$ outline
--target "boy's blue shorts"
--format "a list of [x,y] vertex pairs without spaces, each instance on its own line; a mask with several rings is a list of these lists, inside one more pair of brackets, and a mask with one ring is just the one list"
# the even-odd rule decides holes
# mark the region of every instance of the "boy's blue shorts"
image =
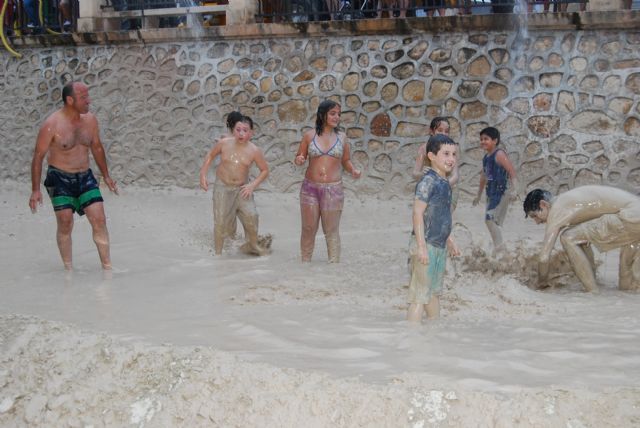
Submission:
[[439,296],[442,292],[445,272],[447,253],[447,249],[433,246],[427,243],[427,253],[429,261],[426,265],[421,263],[418,259],[417,254],[417,244],[415,236],[412,234],[410,246],[410,268],[411,276],[409,286],[409,290],[408,303],[415,304],[428,304],[433,295]]

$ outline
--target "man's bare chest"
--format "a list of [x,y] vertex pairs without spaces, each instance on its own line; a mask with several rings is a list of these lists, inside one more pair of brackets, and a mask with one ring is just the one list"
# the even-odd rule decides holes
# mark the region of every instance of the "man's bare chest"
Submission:
[[64,151],[67,151],[77,149],[88,149],[91,144],[91,132],[82,125],[78,126],[64,125],[58,127],[55,132],[52,143],[53,148]]

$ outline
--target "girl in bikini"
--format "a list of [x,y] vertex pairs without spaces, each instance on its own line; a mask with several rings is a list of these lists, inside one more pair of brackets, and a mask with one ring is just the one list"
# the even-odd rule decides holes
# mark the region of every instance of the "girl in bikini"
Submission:
[[343,168],[355,178],[360,178],[361,172],[355,168],[350,159],[350,147],[343,132],[338,131],[341,112],[340,104],[327,99],[318,106],[315,128],[304,133],[303,137],[294,161],[296,165],[300,166],[309,161],[300,193],[300,199],[302,226],[301,239],[301,254],[303,262],[310,262],[314,247],[316,232],[321,221],[327,245],[329,263],[339,263],[340,253],[339,225],[344,199],[344,193],[341,177]]

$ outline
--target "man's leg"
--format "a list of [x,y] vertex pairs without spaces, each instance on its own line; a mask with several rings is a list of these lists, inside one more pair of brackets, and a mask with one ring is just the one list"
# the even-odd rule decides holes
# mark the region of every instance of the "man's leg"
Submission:
[[595,270],[592,265],[593,261],[593,255],[591,251],[585,252],[585,246],[589,243],[588,238],[583,231],[584,229],[580,227],[566,229],[560,236],[560,240],[567,255],[570,263],[576,275],[583,285],[587,292],[598,292],[598,287],[595,278]]
[[62,210],[55,211],[57,226],[56,238],[58,247],[64,266],[65,270],[72,270],[72,239],[71,235],[73,227],[73,209],[64,209]]
[[62,25],[61,27],[63,31],[70,31],[71,27],[71,5],[69,0],[60,0],[59,4],[60,14]]
[[619,274],[619,289],[624,290],[636,290],[640,289],[640,243],[636,243],[620,248]]
[[587,257],[589,261],[591,267],[594,273],[596,272],[596,268],[595,259],[593,251],[593,249],[590,243],[586,243],[581,245],[582,249]]
[[24,0],[23,4],[24,6],[24,10],[27,16],[27,28],[34,29],[40,27],[39,17],[38,10],[38,0]]
[[85,213],[91,225],[94,243],[96,245],[103,269],[107,270],[112,268],[110,257],[109,237],[106,222],[106,218],[104,210],[103,202],[96,202],[89,205],[84,208]]

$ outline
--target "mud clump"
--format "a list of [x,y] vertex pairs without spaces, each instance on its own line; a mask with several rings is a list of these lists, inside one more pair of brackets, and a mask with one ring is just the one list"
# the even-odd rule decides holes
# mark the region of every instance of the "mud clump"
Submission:
[[273,234],[268,234],[264,235],[258,235],[257,246],[253,246],[248,242],[244,243],[240,248],[241,252],[248,255],[261,256],[267,255],[271,253],[271,249],[273,238]]
[[[476,245],[471,245],[470,250],[463,254],[461,267],[464,272],[478,272],[488,276],[510,275],[528,287],[534,289],[538,289],[538,260],[539,246],[523,240],[507,244],[506,248],[495,255]],[[551,255],[549,268],[550,276],[547,286],[554,287],[560,287],[579,282],[573,271],[566,254],[563,250],[554,250]]]

